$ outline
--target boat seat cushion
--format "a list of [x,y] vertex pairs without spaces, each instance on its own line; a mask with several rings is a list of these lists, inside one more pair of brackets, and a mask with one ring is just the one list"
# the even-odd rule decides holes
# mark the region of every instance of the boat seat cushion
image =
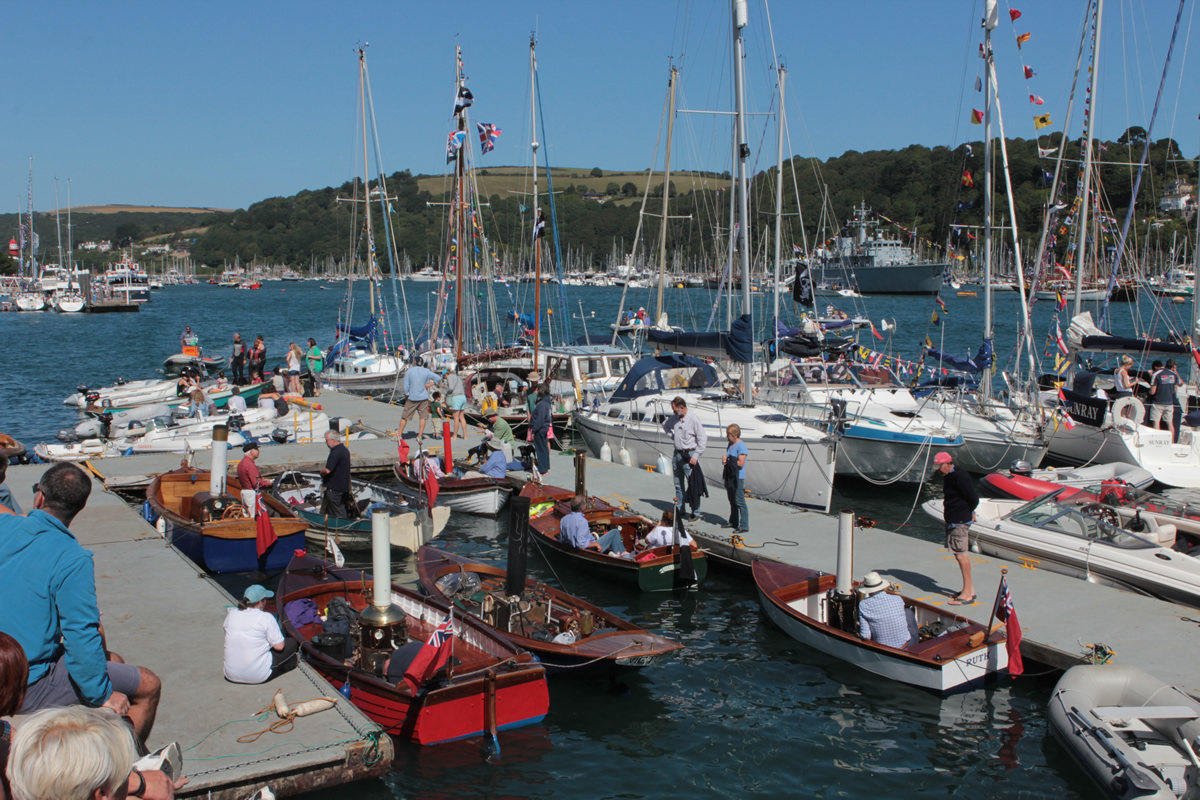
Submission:
[[1152,533],[1156,536],[1159,544],[1169,548],[1175,544],[1177,533],[1176,525],[1169,523],[1160,523]]
[[1092,709],[1092,713],[1099,718],[1104,720],[1113,719],[1191,719],[1200,718],[1200,713],[1195,709],[1188,706],[1097,706]]

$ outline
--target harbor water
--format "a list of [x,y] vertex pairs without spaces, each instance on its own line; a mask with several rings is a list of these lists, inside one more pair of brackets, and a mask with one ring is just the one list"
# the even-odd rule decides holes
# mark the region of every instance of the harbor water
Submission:
[[[535,554],[530,565],[536,576],[685,644],[678,658],[622,679],[620,685],[566,680],[551,683],[551,710],[542,725],[501,734],[499,759],[484,753],[478,740],[425,748],[399,743],[393,773],[384,781],[349,786],[312,796],[338,798],[519,797],[740,797],[756,793],[819,797],[911,797],[927,795],[1002,798],[1082,798],[1094,795],[1085,777],[1048,733],[1044,709],[1056,676],[1031,674],[943,700],[806,651],[763,618],[749,577],[716,571],[699,591],[663,596],[644,595],[547,563]],[[178,351],[180,331],[190,324],[209,355],[227,355],[233,332],[266,337],[270,366],[282,362],[286,344],[314,338],[325,348],[332,339],[344,291],[321,283],[272,283],[252,292],[205,285],[166,287],[136,314],[0,313],[0,334],[9,344],[0,395],[0,430],[30,446],[77,422],[77,411],[60,402],[78,386],[152,377],[164,358]],[[939,325],[932,325],[933,298],[871,298],[843,309],[894,325],[892,350],[914,360],[926,335],[955,355],[973,353],[979,346],[982,298],[958,297],[948,290]],[[881,487],[847,481],[837,487],[835,503],[910,535],[936,541],[941,527],[925,518],[917,505],[937,492],[931,487]],[[442,546],[485,560],[503,561],[507,523],[455,515],[441,539]],[[554,314],[584,315],[591,331],[606,338],[622,300],[620,287],[565,287],[567,301]],[[672,323],[704,330],[712,294],[699,290],[674,290],[669,305]],[[1008,368],[1020,308],[1014,294],[1000,294],[995,305],[999,369]],[[431,305],[428,285],[407,284],[412,327],[419,330]],[[1053,302],[1042,302],[1035,315],[1033,343],[1041,354],[1053,313]],[[1184,329],[1190,305],[1157,318],[1157,336]],[[1113,306],[1113,330],[1132,331],[1131,306]],[[624,305],[654,307],[647,290],[626,296]],[[756,318],[769,318],[770,296],[756,296]],[[867,332],[861,344],[885,352],[887,344]],[[399,580],[415,581],[415,565],[400,564]],[[724,499],[713,496],[705,509],[724,514]],[[859,571],[888,568],[859,560]],[[517,302],[533,287],[514,285]],[[355,301],[367,308],[364,288]]]

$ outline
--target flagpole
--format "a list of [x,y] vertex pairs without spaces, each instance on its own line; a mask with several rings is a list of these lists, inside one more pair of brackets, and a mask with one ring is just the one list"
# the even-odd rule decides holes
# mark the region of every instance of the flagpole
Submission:
[[991,611],[985,632],[984,642],[987,643],[990,638],[992,622],[995,617],[995,612],[1001,596],[1001,590],[1004,584],[1007,572],[1007,568],[1002,568],[1000,582],[997,588],[996,598],[993,603]]

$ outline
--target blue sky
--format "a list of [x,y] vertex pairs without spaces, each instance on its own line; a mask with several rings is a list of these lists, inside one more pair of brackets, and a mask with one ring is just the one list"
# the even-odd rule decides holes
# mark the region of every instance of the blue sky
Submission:
[[[476,119],[504,129],[496,151],[478,160],[481,166],[529,164],[529,35],[535,29],[545,130],[538,133],[555,166],[645,169],[654,156],[670,58],[681,67],[679,108],[729,109],[728,0],[375,2],[47,2],[5,6],[5,120],[0,129],[0,208],[9,213],[24,204],[29,156],[35,157],[35,207],[53,209],[55,176],[64,208],[69,177],[74,205],[122,203],[167,206],[244,207],[258,200],[341,183],[356,172],[356,44],[365,40],[385,169],[441,174],[451,115],[455,45],[462,47]],[[827,158],[851,150],[897,149],[912,144],[952,146],[983,133],[967,123],[971,107],[983,107],[973,89],[982,0],[773,0],[750,0],[746,71],[749,110],[767,111],[773,104],[772,52],[788,67],[786,101],[791,153]],[[1084,11],[1083,0],[1013,0],[1024,16],[1010,25],[1005,2],[995,40],[1007,136],[1032,137],[1030,92],[1040,95],[1055,124],[1045,131],[1061,131]],[[1128,125],[1147,125],[1175,15],[1176,0],[1107,0],[1101,47],[1099,135],[1114,140]],[[1186,47],[1195,3],[1186,9],[1153,138],[1174,137],[1188,157],[1198,152],[1200,67]],[[728,169],[726,118],[680,114],[673,158],[675,168]],[[774,164],[774,123],[758,116],[749,137],[760,169]],[[1013,37],[1028,30],[1033,36],[1019,53]],[[1030,82],[1022,78],[1021,58],[1038,73]],[[1078,135],[1082,111],[1075,109],[1071,134]],[[776,44],[768,40],[768,10]]]

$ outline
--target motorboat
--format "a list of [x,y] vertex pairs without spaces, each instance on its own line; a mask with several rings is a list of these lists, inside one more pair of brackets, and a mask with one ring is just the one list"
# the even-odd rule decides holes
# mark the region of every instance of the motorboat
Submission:
[[[520,496],[530,501],[529,527],[536,547],[547,555],[608,580],[632,585],[644,592],[659,592],[690,588],[703,582],[707,573],[707,557],[704,551],[674,546],[650,548],[642,551],[637,558],[627,558],[590,549],[580,549],[558,540],[562,518],[570,512],[569,502],[576,491],[546,484],[529,482],[521,489]],[[636,543],[655,527],[655,522],[597,497],[588,496],[583,512],[590,529],[601,531],[620,530],[623,544],[627,553],[633,553]]]
[[[136,405],[142,402],[155,402],[177,398],[177,382],[173,380],[152,379],[129,381],[118,378],[117,382],[111,386],[93,389],[81,384],[76,391],[63,400],[63,404],[83,408],[90,404],[101,405],[107,400],[110,406],[122,407],[128,405]],[[207,391],[210,386],[201,384]]]
[[1057,684],[1047,707],[1050,731],[1109,800],[1173,800],[1200,795],[1200,702],[1181,689],[1167,684],[1131,664],[1078,665],[1067,670]]
[[424,592],[443,602],[452,603],[479,619],[519,647],[534,653],[552,676],[607,677],[659,663],[684,648],[680,644],[650,632],[614,614],[530,577],[517,583],[521,591],[515,596],[508,593],[510,574],[502,567],[486,564],[427,545],[418,552],[418,578]]
[[1029,500],[1063,486],[1079,488],[1111,482],[1140,489],[1148,488],[1154,481],[1153,473],[1133,464],[1118,462],[1068,469],[1057,469],[1052,467],[1043,469],[1031,469],[1027,462],[1017,462],[1006,473],[996,473],[983,477],[979,483],[979,491],[988,496],[999,498]]
[[[1028,502],[1009,500],[982,499],[975,511],[977,520],[970,525],[970,549],[1000,558],[1016,560],[1043,569],[1192,606],[1200,606],[1200,560],[1173,549],[1179,533],[1175,523],[1158,521],[1154,515],[1129,507],[1114,507],[1086,496],[1062,497],[1070,489],[1064,487]],[[944,520],[942,499],[927,501],[922,508],[935,519]]]
[[[285,610],[297,601],[310,601],[321,610],[336,598],[344,599],[359,615],[351,629],[353,653],[344,648],[345,634],[334,648],[321,639],[326,630],[320,621],[296,625],[285,612],[281,620],[285,632],[299,641],[307,663],[388,734],[428,746],[541,722],[548,710],[549,700],[544,668],[533,655],[519,648],[469,614],[452,611],[452,607],[393,583],[378,583],[361,570],[337,568],[309,555],[295,556],[278,582],[279,605]],[[452,625],[446,645],[452,654],[447,664],[414,689],[406,680],[391,681],[382,673],[385,660],[410,649],[430,646],[429,639],[449,621]]]
[[755,496],[826,512],[830,506],[838,441],[828,432],[763,402],[742,404],[736,396],[726,391],[713,367],[695,356],[666,354],[637,361],[610,396],[574,413],[574,427],[594,456],[601,457],[606,452],[618,455],[618,461],[632,465],[670,463],[675,448],[662,423],[672,414],[671,401],[678,396],[686,400],[689,414],[696,414],[708,434],[709,444],[698,462],[711,481],[721,475],[725,427],[737,423],[749,451],[746,466],[745,488]]
[[[311,443],[321,441],[329,428],[330,418],[323,412],[298,412],[280,417],[269,409],[247,409],[247,419],[240,421],[236,428],[229,431],[230,445],[241,445],[248,441],[284,443]],[[182,453],[209,450],[213,445],[213,430],[215,426],[226,423],[229,417],[219,416],[178,426],[151,430],[130,444],[127,453],[134,455],[157,453]],[[264,413],[261,419],[253,419],[258,412]]]
[[[462,513],[493,518],[497,517],[511,496],[514,485],[506,478],[494,478],[486,476],[457,477],[451,472],[437,480],[438,486],[435,504]],[[423,480],[417,473],[414,462],[394,465],[394,473],[406,496],[419,496],[425,492]],[[466,471],[477,469],[480,465],[460,461],[454,465]]]
[[163,363],[164,370],[167,374],[178,373],[185,367],[190,366],[197,367],[210,372],[222,369],[226,363],[225,356],[213,357],[204,356],[199,354],[192,355],[180,353],[168,357]]
[[442,532],[451,514],[450,508],[435,507],[430,514],[411,506],[399,491],[374,482],[351,478],[351,490],[355,503],[355,517],[343,519],[324,513],[322,499],[323,486],[320,474],[288,470],[273,481],[272,494],[290,507],[297,516],[309,523],[308,539],[315,544],[323,544],[328,537],[343,550],[369,550],[371,546],[371,526],[374,513],[382,510],[389,514],[389,539],[391,546],[412,553]]

